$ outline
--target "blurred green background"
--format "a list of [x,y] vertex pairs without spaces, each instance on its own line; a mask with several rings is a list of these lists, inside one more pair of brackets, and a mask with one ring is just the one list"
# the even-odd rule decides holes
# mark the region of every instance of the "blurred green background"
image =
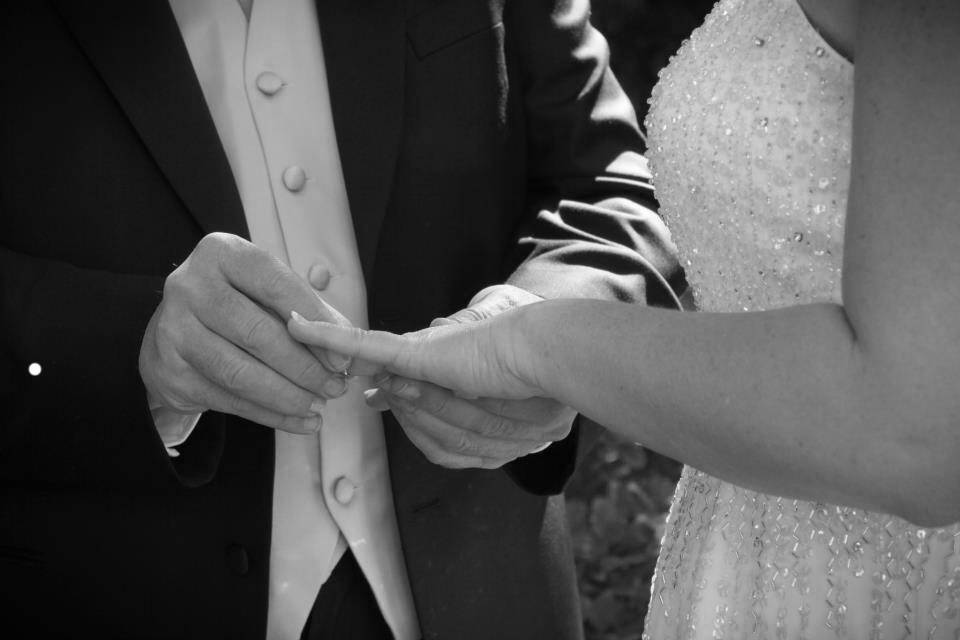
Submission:
[[[573,538],[587,640],[636,640],[641,636],[653,570],[666,513],[680,469],[679,463],[605,433],[584,457],[568,489],[568,518]],[[661,69],[691,31],[699,25],[713,4],[713,0],[593,0],[592,22],[606,35],[611,47],[611,66],[634,104],[641,124],[647,109],[647,99]]]

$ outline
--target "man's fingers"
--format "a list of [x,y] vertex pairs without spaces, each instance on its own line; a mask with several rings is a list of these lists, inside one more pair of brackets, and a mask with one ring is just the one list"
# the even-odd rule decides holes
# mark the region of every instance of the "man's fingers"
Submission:
[[183,354],[182,358],[209,381],[232,394],[280,414],[306,417],[319,412],[324,403],[323,399],[297,386],[261,362],[213,332],[202,327],[202,335],[193,335]]
[[[316,433],[322,423],[321,415],[299,416],[285,415],[258,405],[233,394],[211,383],[195,370],[189,369],[180,374],[178,382],[180,389],[177,395],[187,397],[189,394],[189,404],[192,410],[199,413],[208,409],[241,417],[261,425],[295,434],[303,434]],[[187,409],[185,401],[172,402],[172,408],[176,411],[183,411]]]
[[274,315],[268,312],[236,290],[224,286],[224,290],[217,298],[216,309],[203,310],[197,317],[209,330],[231,342],[256,358],[281,375],[300,387],[318,396],[329,398],[336,397],[338,393],[330,393],[330,389],[340,386],[335,379],[335,374],[327,368],[302,344],[292,339],[284,324]]
[[322,416],[318,414],[307,417],[285,415],[261,406],[212,385],[203,392],[207,405],[213,410],[238,416],[264,426],[294,434],[304,435],[317,433],[322,425]]
[[[350,325],[350,321],[322,298],[305,279],[300,277],[281,261],[244,239],[227,234],[217,233],[205,237],[197,247],[216,254],[219,268],[227,282],[253,300],[269,309],[279,317],[286,319],[294,309],[310,320],[321,320],[337,324]],[[314,353],[330,372],[342,372],[348,369],[350,361],[338,354]]]
[[216,233],[206,236],[197,248],[216,252],[218,265],[225,278],[231,285],[259,303],[270,309],[282,318],[288,317],[291,311],[296,310],[309,317],[322,315],[314,289],[281,261],[255,245],[241,238],[228,234]]

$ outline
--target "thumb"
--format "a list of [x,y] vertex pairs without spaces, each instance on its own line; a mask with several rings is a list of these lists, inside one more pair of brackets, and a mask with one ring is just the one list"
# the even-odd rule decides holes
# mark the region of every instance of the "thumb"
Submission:
[[453,314],[444,318],[439,318],[432,321],[430,326],[437,326],[475,322],[490,318],[517,305],[509,297],[496,295],[487,295],[483,296],[477,295],[468,307],[460,310]]

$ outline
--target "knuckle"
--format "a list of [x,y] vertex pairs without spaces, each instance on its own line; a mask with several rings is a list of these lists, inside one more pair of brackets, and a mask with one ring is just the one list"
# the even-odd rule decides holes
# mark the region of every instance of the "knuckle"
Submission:
[[240,332],[239,338],[244,349],[251,352],[258,353],[263,345],[270,342],[274,328],[272,323],[268,317],[264,315],[260,315],[247,320]]
[[436,394],[430,394],[429,398],[427,401],[427,410],[431,413],[438,415],[445,414],[449,406],[449,397],[443,393],[438,393]]
[[261,424],[272,428],[291,433],[299,433],[303,431],[303,425],[299,419],[288,416],[281,417],[270,415],[261,417]]
[[492,435],[497,436],[501,436],[511,431],[512,423],[502,416],[498,415],[488,422],[487,432]]
[[229,389],[235,391],[242,390],[245,386],[244,382],[250,366],[243,360],[218,357],[219,362],[215,366],[215,370],[219,371],[219,376],[224,386]]
[[235,415],[239,415],[245,412],[246,407],[245,404],[240,397],[229,393],[226,399],[226,408],[228,412]]
[[197,251],[201,253],[212,252],[218,252],[229,246],[235,245],[237,236],[224,232],[213,232],[204,236],[197,244]]
[[461,322],[474,322],[479,321],[485,319],[486,314],[479,310],[475,307],[469,307],[462,312],[462,316]]
[[465,434],[461,433],[456,435],[452,443],[453,452],[462,454],[471,452],[474,448],[473,444],[469,437]]
[[181,319],[179,315],[175,314],[160,313],[157,319],[155,331],[157,348],[161,353],[167,349],[181,345],[184,337],[184,329],[181,324]]
[[[277,263],[275,268],[267,270],[264,274],[260,286],[261,293],[267,302],[275,306],[284,301],[297,300],[313,305],[315,296],[306,290],[305,286],[301,286],[296,276],[281,263]],[[307,311],[307,307],[305,306],[300,310]]]
[[313,357],[308,357],[296,376],[297,381],[310,388],[319,386],[321,388],[323,384],[331,375],[318,360]]
[[187,296],[189,292],[187,284],[187,273],[188,263],[185,262],[178,267],[165,278],[162,291],[163,300],[176,300]]
[[247,241],[235,235],[223,232],[213,232],[204,237],[198,244],[195,253],[199,258],[202,264],[222,271],[225,263],[238,259],[250,245]]

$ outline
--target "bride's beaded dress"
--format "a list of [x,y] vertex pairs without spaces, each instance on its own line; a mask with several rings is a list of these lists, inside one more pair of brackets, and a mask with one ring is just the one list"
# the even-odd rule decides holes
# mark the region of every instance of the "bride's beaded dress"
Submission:
[[[816,32],[795,0],[722,0],[664,70],[651,98],[648,120],[649,156],[661,209],[683,259],[699,310],[715,312],[753,311],[819,301],[839,301],[844,219],[848,189],[854,69]],[[653,583],[645,637],[654,640],[677,638],[864,639],[960,639],[960,526],[924,530],[892,516],[843,507],[770,496],[734,486],[687,467],[676,490]]]

